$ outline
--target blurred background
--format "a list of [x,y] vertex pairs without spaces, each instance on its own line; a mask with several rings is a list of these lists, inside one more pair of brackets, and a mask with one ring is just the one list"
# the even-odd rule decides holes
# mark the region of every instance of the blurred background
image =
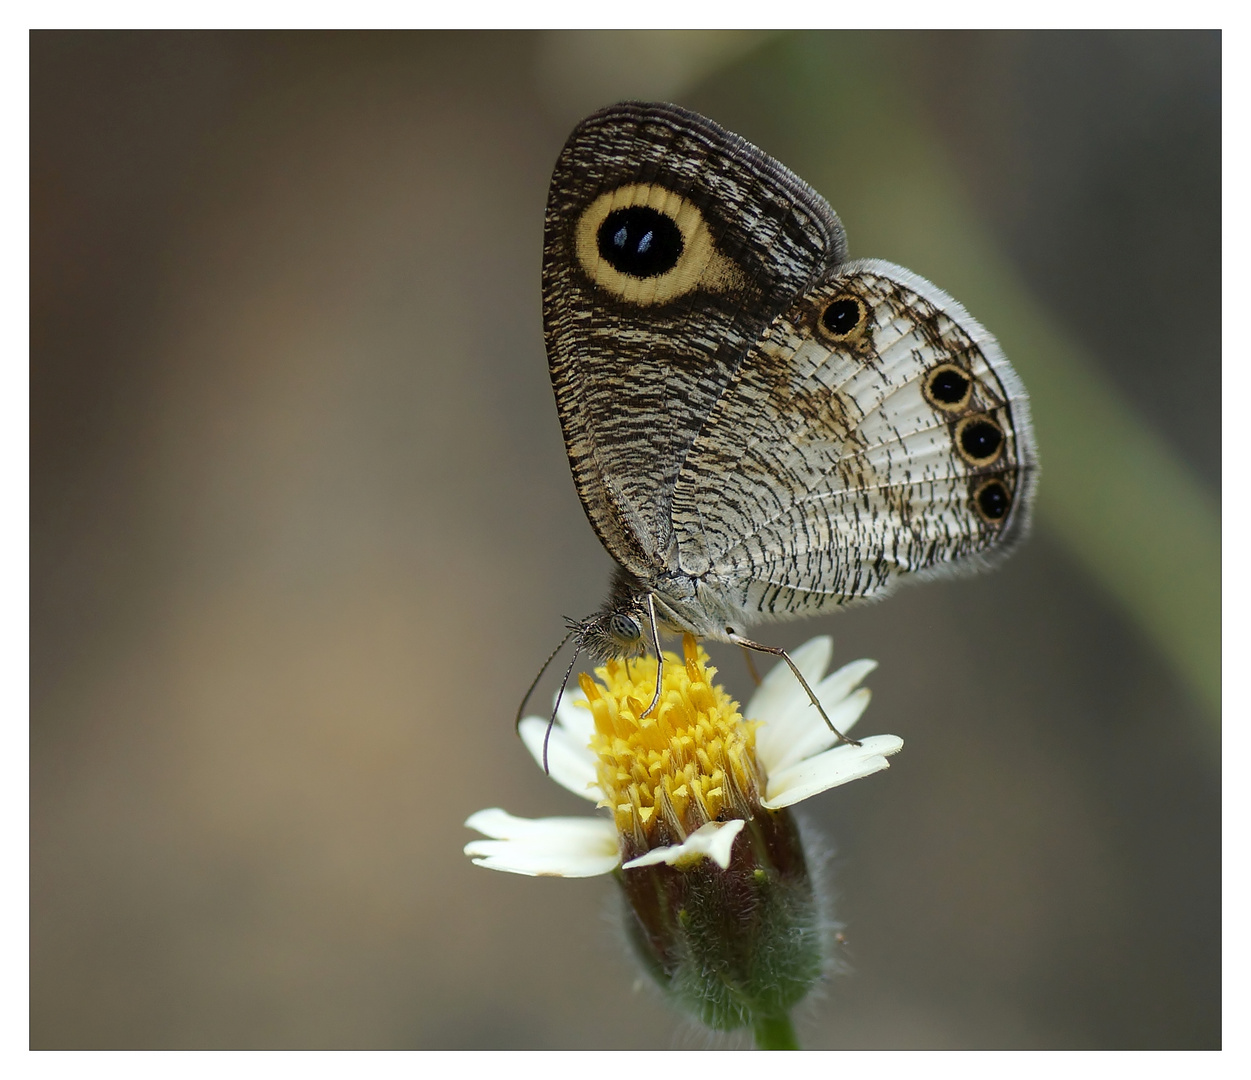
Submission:
[[[938,282],[995,332],[1032,393],[1043,469],[1035,535],[998,573],[911,588],[880,605],[766,631],[776,645],[833,634],[837,660],[879,659],[862,731],[899,733],[907,745],[888,772],[807,803],[811,826],[827,838],[851,970],[798,1018],[806,1047],[1216,1047],[1219,1043],[1220,35],[1215,33],[586,33],[36,33],[31,37],[32,401],[31,1041],[35,1047],[660,1047],[705,1045],[642,986],[620,942],[612,880],[530,879],[476,869],[461,853],[468,813],[490,805],[528,816],[582,813],[586,805],[543,778],[511,731],[516,702],[564,626],[599,606],[610,565],[584,518],[568,473],[541,341],[539,266],[545,187],[564,137],[583,114],[621,97],[678,100],[746,136],[812,182],[843,217],[853,255],[891,258]],[[732,692],[751,690],[739,656],[713,649]]]

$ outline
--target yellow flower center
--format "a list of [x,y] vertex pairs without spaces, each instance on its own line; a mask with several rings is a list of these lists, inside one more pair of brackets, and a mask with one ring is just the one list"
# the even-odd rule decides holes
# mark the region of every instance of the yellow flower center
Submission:
[[688,634],[683,641],[684,658],[665,653],[661,694],[655,709],[646,717],[642,716],[655,691],[656,659],[647,657],[630,661],[612,660],[596,670],[600,684],[583,674],[579,677],[596,725],[590,748],[598,755],[598,781],[622,838],[642,849],[678,842],[709,821],[751,816],[761,787],[755,761],[755,722],[744,722],[737,703],[711,681],[717,669],[709,666],[707,653]]

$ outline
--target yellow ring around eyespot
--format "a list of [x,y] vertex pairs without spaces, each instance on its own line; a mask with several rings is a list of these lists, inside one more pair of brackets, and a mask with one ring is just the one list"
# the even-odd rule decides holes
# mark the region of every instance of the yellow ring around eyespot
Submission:
[[[962,411],[970,402],[975,381],[970,373],[955,363],[942,363],[927,372],[922,383],[923,395],[928,403],[941,411],[953,413]],[[947,370],[955,372],[966,381],[966,387],[960,399],[954,402],[943,402],[933,395],[932,384],[938,375]]]
[[[661,185],[627,184],[600,195],[583,211],[575,229],[575,249],[579,263],[593,282],[625,301],[643,306],[666,303],[699,288],[711,291],[724,291],[744,285],[745,279],[740,267],[717,251],[703,214],[691,201]],[[683,250],[676,264],[667,272],[646,278],[639,278],[620,272],[600,256],[597,231],[611,212],[630,206],[647,206],[667,216],[675,223],[683,239]]]

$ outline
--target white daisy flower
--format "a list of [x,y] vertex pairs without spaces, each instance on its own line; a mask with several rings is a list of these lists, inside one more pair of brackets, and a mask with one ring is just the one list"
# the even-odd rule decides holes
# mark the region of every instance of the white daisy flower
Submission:
[[[560,702],[546,754],[551,777],[570,791],[609,810],[611,815],[528,820],[495,809],[478,811],[466,823],[489,838],[470,842],[464,850],[479,865],[520,874],[583,877],[613,872],[626,900],[625,929],[645,968],[673,1003],[716,1031],[751,1027],[759,1047],[797,1047],[790,1012],[831,966],[828,914],[811,877],[801,836],[787,808],[817,793],[883,769],[903,741],[882,734],[853,745],[839,742],[784,664],[770,672],[741,715],[737,704],[716,684],[704,650],[686,636],[681,657],[665,654],[661,695],[650,716],[642,716],[655,686],[656,660],[609,661]],[[834,725],[846,733],[862,715],[871,695],[858,685],[876,664],[857,660],[822,680],[831,655],[831,639],[820,636],[795,652],[794,658]],[[541,765],[549,723],[539,716],[521,721],[521,738]]]
[[[599,685],[583,674],[580,689],[567,693],[559,703],[546,755],[551,778],[575,794],[612,811],[612,817],[523,819],[494,808],[477,812],[465,823],[490,839],[471,841],[464,850],[479,866],[533,876],[583,877],[659,864],[685,868],[708,858],[723,870],[729,867],[735,838],[760,811],[777,811],[831,788],[888,768],[887,757],[902,749],[902,740],[892,735],[869,736],[857,745],[839,743],[787,667],[780,663],[766,676],[742,713],[721,688],[714,685],[706,653],[689,638],[684,641],[684,658],[666,653],[661,699],[651,717],[641,718],[655,683],[655,658],[610,662],[597,670]],[[858,685],[877,666],[873,660],[857,660],[822,679],[832,653],[831,638],[821,635],[791,654],[837,729],[849,732],[869,704],[870,691]],[[548,720],[534,715],[521,721],[520,736],[541,767]]]

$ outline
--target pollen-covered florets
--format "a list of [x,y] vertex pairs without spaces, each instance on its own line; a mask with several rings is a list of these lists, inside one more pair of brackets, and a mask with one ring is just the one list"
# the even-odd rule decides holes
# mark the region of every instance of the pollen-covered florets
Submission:
[[755,759],[755,724],[744,722],[738,704],[712,680],[715,673],[704,650],[689,635],[684,641],[684,659],[667,653],[659,699],[648,715],[643,715],[655,692],[656,659],[649,657],[634,661],[612,660],[596,670],[600,684],[583,674],[579,680],[596,725],[589,744],[597,759],[597,778],[604,797],[600,804],[612,809],[626,860],[654,847],[679,843],[709,822],[750,817],[759,805],[761,782]]
[[787,810],[767,811],[760,803],[764,779],[756,758],[756,722],[745,722],[737,703],[717,684],[706,653],[689,634],[683,639],[683,657],[665,654],[656,706],[647,711],[656,686],[656,660],[610,661],[596,670],[598,682],[583,674],[579,681],[595,724],[590,740],[603,805],[612,810],[624,858],[619,877],[626,901],[627,931],[645,967],[674,1002],[712,1028],[725,1030],[753,1024],[758,1016],[783,1014],[807,993],[825,965],[817,905],[799,836]]

